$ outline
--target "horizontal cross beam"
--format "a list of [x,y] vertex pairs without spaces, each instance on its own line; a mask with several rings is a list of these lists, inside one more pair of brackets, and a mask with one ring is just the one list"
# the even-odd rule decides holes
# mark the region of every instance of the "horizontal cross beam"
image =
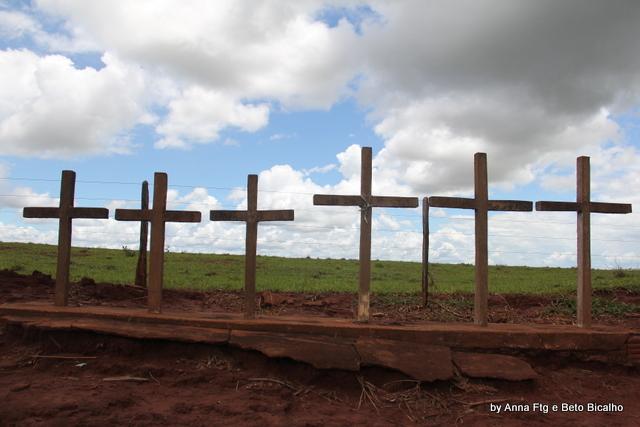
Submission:
[[[268,221],[294,221],[294,210],[257,210],[254,215],[257,222]],[[240,221],[245,222],[250,220],[251,213],[245,211],[223,210],[212,210],[210,213],[210,221]]]
[[[153,211],[149,209],[117,209],[115,213],[115,219],[121,221],[151,221],[152,217]],[[164,216],[165,222],[169,222],[196,223],[201,221],[201,213],[198,211],[188,211],[166,210]]]
[[366,197],[354,195],[327,195],[317,194],[319,195],[314,195],[313,200],[314,205],[333,206],[353,206],[366,207],[367,205],[372,207],[391,208],[413,208],[418,207],[418,199],[414,197],[379,196],[372,196]]
[[[466,198],[451,197],[431,196],[428,201],[430,207],[432,207],[467,209],[477,209],[478,205],[476,199]],[[487,200],[487,209],[490,211],[522,211],[524,212],[533,210],[533,204],[531,201],[509,200]]]
[[[72,207],[66,210],[68,217],[79,219],[108,219],[108,208],[86,207]],[[23,210],[23,217],[28,218],[60,218],[60,207],[25,207]]]
[[[618,203],[590,202],[588,204],[589,212],[594,213],[619,214],[627,214],[632,212],[632,204]],[[537,201],[535,204],[537,211],[568,211],[581,212],[583,209],[581,203],[575,202],[549,201]]]

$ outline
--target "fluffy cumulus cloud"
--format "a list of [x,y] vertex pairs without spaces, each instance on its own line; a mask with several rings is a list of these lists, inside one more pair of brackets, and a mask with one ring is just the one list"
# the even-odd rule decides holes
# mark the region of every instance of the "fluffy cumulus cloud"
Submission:
[[180,96],[171,100],[168,106],[169,112],[155,130],[163,137],[154,144],[158,148],[184,148],[195,143],[204,143],[218,139],[219,132],[225,127],[233,126],[246,131],[256,131],[268,123],[269,107],[264,104],[242,104],[225,94],[200,87],[189,87],[182,92]]
[[130,149],[130,142],[125,131],[144,119],[146,115],[142,98],[145,84],[139,68],[121,62],[106,53],[103,57],[105,67],[99,70],[91,68],[77,69],[69,58],[59,55],[49,55],[39,56],[27,50],[0,50],[0,155],[34,155],[42,157],[66,157],[88,153],[124,153]]

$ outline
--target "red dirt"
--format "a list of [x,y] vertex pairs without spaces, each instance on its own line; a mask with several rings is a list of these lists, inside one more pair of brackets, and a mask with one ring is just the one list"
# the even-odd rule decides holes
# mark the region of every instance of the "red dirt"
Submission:
[[[341,371],[323,371],[285,359],[270,359],[256,352],[243,351],[229,347],[135,340],[88,333],[48,332],[5,326],[0,332],[0,425],[297,425],[301,426],[384,425],[491,425],[640,425],[640,377],[638,368],[577,361],[568,354],[542,354],[525,358],[539,375],[537,380],[520,382],[459,378],[455,381],[417,384],[396,372],[378,369],[366,369],[357,374]],[[434,296],[435,304],[426,311],[413,302],[409,305],[394,303],[391,298],[373,299],[372,312],[376,323],[411,323],[426,319],[459,320],[471,314],[468,304],[458,303],[469,296]],[[351,317],[354,296],[343,294],[264,294],[262,309],[265,314],[307,314]],[[571,316],[556,313],[542,317],[553,298],[517,295],[491,297],[491,321],[571,323]],[[145,304],[144,289],[95,283],[86,279],[72,290],[71,303],[139,307]],[[50,277],[38,274],[27,276],[0,271],[0,303],[21,301],[52,300],[53,283]],[[233,292],[181,292],[168,290],[164,296],[165,304],[170,308],[192,311],[241,311],[241,295]],[[585,405],[585,411],[575,412],[527,412],[491,413],[488,400],[497,404],[576,403]],[[622,413],[586,412],[588,402],[621,404],[625,407]],[[638,328],[638,318],[598,317],[597,322]],[[637,303],[638,295],[615,291],[600,297]],[[103,380],[123,376],[144,378],[142,382]],[[72,357],[61,359],[35,357],[52,355]]]

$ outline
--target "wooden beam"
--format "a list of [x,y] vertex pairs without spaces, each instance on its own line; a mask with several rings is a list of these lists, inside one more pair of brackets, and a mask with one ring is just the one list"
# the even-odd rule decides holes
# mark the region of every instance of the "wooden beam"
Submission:
[[567,202],[545,201],[538,201],[534,204],[537,211],[573,211],[575,212],[579,210],[580,206],[577,202]]
[[256,289],[257,249],[257,219],[255,213],[257,210],[257,199],[258,175],[249,175],[247,182],[247,210],[246,235],[245,266],[245,318],[251,318],[255,317],[256,305]]
[[258,210],[257,213],[257,221],[294,221],[294,210]]
[[210,221],[247,221],[247,211],[220,210],[210,210]]
[[313,196],[313,204],[316,205],[348,206],[363,206],[366,204],[366,200],[361,197],[363,196],[349,195],[327,195],[317,194]]
[[469,209],[475,209],[476,203],[475,199],[466,198],[450,197],[434,196],[430,196],[428,202],[430,207],[448,208]]
[[488,193],[487,160],[485,153],[476,153],[474,157],[474,185],[476,209],[475,210],[475,285],[474,308],[474,323],[482,326],[486,326],[488,322]]
[[419,201],[417,197],[407,197],[385,196],[370,196],[371,201],[370,203],[373,207],[390,208],[414,208],[419,206]]
[[161,313],[163,279],[165,230],[165,218],[168,178],[166,173],[155,172],[154,177],[153,209],[151,211],[150,261],[148,287],[148,304],[149,312]]
[[591,300],[592,296],[591,283],[591,261],[590,238],[590,172],[589,157],[582,156],[577,159],[577,202],[581,208],[578,212],[577,229],[577,271],[578,277],[577,300],[577,325],[583,327],[591,327]]
[[422,295],[422,306],[426,308],[428,303],[429,283],[429,197],[424,197],[422,201],[422,217],[423,233],[422,256],[422,275],[421,279],[422,289],[421,287]]
[[[361,206],[360,238],[359,255],[359,288],[357,312],[357,321],[369,321],[370,292],[371,262],[371,237],[372,215],[372,209],[371,205]],[[370,147],[363,147],[361,151],[361,197],[365,200],[370,200],[372,192],[372,151]]]
[[530,201],[508,200],[488,200],[488,210],[493,211],[519,211],[524,212],[533,210],[533,203]]
[[589,201],[590,211],[592,213],[620,214],[627,214],[632,213],[632,204],[616,203],[590,202]]
[[[140,233],[139,250],[134,283],[136,286],[143,287],[147,287],[147,249],[148,243],[149,221],[140,221]],[[148,181],[144,180],[141,189],[141,202],[140,211],[148,211],[149,207],[149,194]]]
[[147,210],[133,209],[124,209],[118,208],[115,212],[115,219],[119,221],[151,221],[152,217],[152,210],[146,209]]
[[23,218],[58,218],[60,215],[60,207],[24,207],[23,210]]
[[201,222],[201,212],[197,211],[183,211],[167,210],[165,213],[165,222],[173,222],[186,223]]
[[72,235],[72,223],[71,210],[74,205],[74,199],[76,175],[74,171],[66,170],[62,172],[60,196],[59,215],[58,250],[56,274],[55,295],[55,305],[60,306],[66,306],[68,302],[69,272],[70,266],[70,255]]

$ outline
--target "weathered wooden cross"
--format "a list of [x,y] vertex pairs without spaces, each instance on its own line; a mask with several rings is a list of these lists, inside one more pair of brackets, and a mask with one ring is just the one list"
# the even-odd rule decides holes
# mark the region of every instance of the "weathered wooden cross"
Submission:
[[581,327],[591,327],[591,307],[592,303],[591,272],[590,225],[590,213],[627,214],[632,212],[632,204],[594,202],[590,201],[590,157],[582,156],[577,158],[577,189],[576,202],[536,201],[536,211],[577,211],[577,324]]
[[256,290],[256,267],[257,245],[257,230],[258,222],[267,221],[294,221],[294,210],[257,210],[258,184],[258,175],[248,175],[247,186],[247,210],[243,211],[223,210],[210,210],[210,221],[241,221],[246,222],[245,263],[245,298],[244,309],[246,318],[255,318],[256,304],[255,298]]
[[412,197],[372,196],[372,147],[362,147],[361,154],[361,195],[326,195],[316,194],[313,198],[314,205],[335,206],[359,206],[361,214],[360,227],[359,270],[359,285],[357,315],[357,320],[365,322],[369,320],[371,265],[371,241],[372,207],[397,208],[414,208],[418,206],[418,198]]
[[474,323],[483,326],[487,326],[488,298],[488,211],[533,211],[533,205],[531,201],[508,200],[488,200],[487,158],[486,153],[474,153],[474,182],[475,198],[442,197],[436,196],[429,197],[428,204],[432,207],[468,209],[475,209],[475,282],[474,305]]
[[148,282],[148,305],[149,311],[157,313],[161,312],[163,279],[164,256],[165,226],[166,222],[201,222],[201,215],[200,211],[184,211],[166,210],[168,178],[166,173],[155,172],[154,178],[153,209],[116,209],[115,219],[122,221],[149,221],[151,225],[150,254],[150,260]]
[[55,306],[66,306],[68,302],[70,257],[72,234],[72,219],[80,218],[95,219],[108,219],[108,209],[92,207],[74,207],[74,199],[76,175],[74,171],[65,170],[62,171],[59,207],[25,207],[22,214],[26,218],[59,218],[58,246],[55,293]]
[[[138,259],[135,276],[135,286],[146,287],[147,281],[147,252],[148,234],[149,222],[144,220],[140,222],[140,237]],[[149,206],[149,194],[148,183],[145,179],[142,184],[141,193],[141,210],[148,210]]]

